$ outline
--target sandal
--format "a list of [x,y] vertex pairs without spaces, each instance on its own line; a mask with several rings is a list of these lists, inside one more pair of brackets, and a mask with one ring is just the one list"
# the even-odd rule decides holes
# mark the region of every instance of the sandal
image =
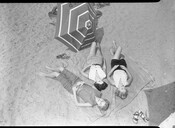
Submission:
[[133,115],[133,121],[136,125],[138,123],[139,113],[137,110]]
[[139,114],[139,115],[145,122],[149,120],[148,119],[141,110]]
[[58,59],[69,59],[71,57],[69,56],[65,53],[61,54],[55,57]]

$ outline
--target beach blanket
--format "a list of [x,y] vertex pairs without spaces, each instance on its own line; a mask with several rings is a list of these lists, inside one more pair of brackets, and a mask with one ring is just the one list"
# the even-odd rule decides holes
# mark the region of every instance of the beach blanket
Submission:
[[[63,86],[59,82],[52,79],[47,78],[38,76],[34,76],[26,81],[20,93],[18,103],[18,110],[16,118],[16,124],[21,125],[19,124],[26,125],[95,125],[97,121],[104,125],[111,124],[116,121],[116,116],[118,111],[122,109],[132,102],[133,100],[145,86],[151,85],[153,81],[149,73],[144,70],[142,66],[131,58],[126,56],[126,61],[128,65],[128,69],[132,74],[134,79],[131,85],[127,88],[129,92],[128,96],[124,101],[119,98],[114,96],[115,87],[109,85],[104,91],[102,91],[103,95],[102,97],[107,99],[111,102],[109,109],[105,113],[101,113],[97,107],[80,107],[76,106],[73,96],[65,90]],[[88,55],[88,49],[79,54],[76,54],[67,61],[69,63],[68,70],[79,75],[76,68],[78,67],[82,68],[83,63],[85,62],[86,54]],[[110,56],[107,51],[103,50],[105,53],[104,55],[107,60],[107,70],[110,70]]]
[[[127,107],[128,104],[130,104],[143,88],[147,86],[151,86],[154,82],[154,80],[153,78],[147,70],[143,68],[143,66],[133,59],[131,57],[125,56],[126,61],[128,66],[128,70],[130,71],[133,77],[133,81],[131,85],[128,88],[127,86],[128,92],[129,90],[128,97],[124,100],[123,100],[118,97],[115,98],[114,94],[115,90],[115,87],[111,86],[107,86],[109,87],[104,91],[103,92],[103,97],[107,98],[110,102],[111,103],[110,107],[107,112],[107,113],[100,117],[99,117],[90,123],[91,124],[95,123],[98,119],[98,122],[102,122],[99,124],[109,124],[115,121],[115,115],[117,115],[117,112],[122,109],[126,107]],[[110,58],[108,56],[109,61],[108,59],[107,62],[110,62]],[[109,67],[109,63],[108,66]],[[109,70],[109,68],[107,69]]]

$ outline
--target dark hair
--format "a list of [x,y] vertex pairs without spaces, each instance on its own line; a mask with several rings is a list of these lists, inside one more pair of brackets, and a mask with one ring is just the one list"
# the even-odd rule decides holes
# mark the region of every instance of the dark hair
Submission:
[[103,81],[103,83],[101,84],[95,82],[94,85],[95,86],[97,90],[101,91],[107,88],[108,86],[108,84],[107,83]]
[[128,95],[128,91],[129,90],[125,89],[127,91],[123,92],[121,91],[117,88],[115,92],[115,95],[121,98],[122,99],[126,99]]

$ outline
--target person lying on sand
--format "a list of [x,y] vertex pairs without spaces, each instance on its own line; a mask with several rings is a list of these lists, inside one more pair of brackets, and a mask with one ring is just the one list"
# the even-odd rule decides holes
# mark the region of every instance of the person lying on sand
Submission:
[[[81,70],[81,74],[85,77],[90,79],[91,80],[95,82],[94,85],[99,91],[103,90],[108,86],[106,82],[104,80],[106,77],[106,64],[105,59],[104,59],[102,54],[101,49],[99,42],[93,42],[91,45],[90,53],[89,54],[86,61],[84,68]],[[86,72],[89,71],[88,73]]]
[[[93,107],[97,105],[97,106],[101,112],[103,112],[107,110],[110,104],[108,100],[106,99],[100,98],[102,97],[102,93],[96,89],[91,86],[87,84],[77,76],[73,73],[66,69],[65,66],[59,66],[57,70],[55,69],[49,68],[51,67],[45,67],[48,69],[52,71],[52,72],[47,74],[45,73],[40,72],[39,75],[42,76],[46,77],[59,81],[63,86],[69,93],[73,94],[75,101],[77,106],[88,107]],[[79,98],[81,98],[84,102],[85,103],[80,103]]]
[[[110,49],[110,52],[113,57],[112,56],[111,65],[111,69],[107,76],[107,78],[111,84],[117,88],[116,92],[114,93],[122,99],[125,99],[126,98],[128,94],[128,90],[125,87],[130,85],[133,79],[132,75],[130,73],[127,69],[127,65],[125,60],[123,55],[122,57],[121,54],[122,48],[120,46],[116,47],[116,44],[113,40],[114,47]],[[116,50],[114,53],[114,49]],[[111,77],[112,75],[112,79]]]

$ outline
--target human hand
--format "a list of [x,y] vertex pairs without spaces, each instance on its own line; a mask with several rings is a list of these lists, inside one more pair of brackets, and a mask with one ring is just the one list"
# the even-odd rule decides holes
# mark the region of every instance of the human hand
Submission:
[[126,69],[126,67],[122,65],[119,66],[123,69]]
[[115,65],[114,67],[116,68],[120,65]]
[[77,84],[75,87],[74,85],[73,89],[72,87],[73,91],[77,91],[79,87]]
[[82,82],[78,82],[75,87],[75,90],[77,90],[86,82],[80,81]]

